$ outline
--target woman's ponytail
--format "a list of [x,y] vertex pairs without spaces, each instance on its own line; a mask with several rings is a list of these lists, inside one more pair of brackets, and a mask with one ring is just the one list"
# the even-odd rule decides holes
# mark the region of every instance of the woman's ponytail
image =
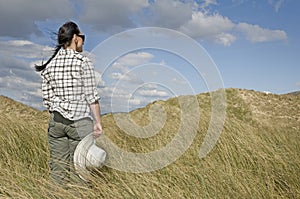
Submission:
[[52,56],[51,57],[47,62],[41,65],[35,65],[35,69],[38,73],[39,72],[45,69],[46,67],[50,62],[57,54],[63,45],[57,45]]

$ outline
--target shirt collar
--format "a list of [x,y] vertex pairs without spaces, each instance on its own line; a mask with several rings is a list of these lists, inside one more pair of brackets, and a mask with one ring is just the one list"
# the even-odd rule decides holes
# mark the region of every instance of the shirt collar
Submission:
[[73,54],[77,54],[80,53],[72,49],[61,49],[60,52],[61,55],[68,55]]

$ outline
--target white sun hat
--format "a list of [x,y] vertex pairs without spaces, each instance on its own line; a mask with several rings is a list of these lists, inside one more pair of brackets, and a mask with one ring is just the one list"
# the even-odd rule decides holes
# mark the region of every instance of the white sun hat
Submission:
[[87,181],[87,180],[84,176],[88,175],[88,168],[101,168],[104,164],[106,157],[106,151],[96,145],[96,141],[93,136],[93,132],[81,140],[77,146],[74,153],[74,163],[75,169],[78,174],[83,180]]

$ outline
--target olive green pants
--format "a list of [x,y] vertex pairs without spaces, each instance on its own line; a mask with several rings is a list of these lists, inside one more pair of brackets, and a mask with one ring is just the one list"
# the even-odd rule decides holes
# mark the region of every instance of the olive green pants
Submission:
[[57,113],[51,113],[50,116],[48,132],[48,138],[50,153],[49,168],[50,166],[50,176],[53,181],[59,184],[63,185],[73,180],[78,180],[79,178],[76,174],[74,168],[74,164],[73,160],[75,149],[78,144],[82,139],[93,131],[93,121],[89,118],[85,118],[78,121],[70,122]]

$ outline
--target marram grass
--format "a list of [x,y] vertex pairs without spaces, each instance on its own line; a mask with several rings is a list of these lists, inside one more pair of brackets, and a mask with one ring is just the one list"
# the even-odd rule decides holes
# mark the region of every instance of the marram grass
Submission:
[[[83,198],[222,198],[300,198],[300,135],[300,117],[299,96],[266,94],[253,91],[233,89],[226,89],[227,104],[226,119],[222,134],[213,150],[205,158],[199,159],[199,150],[207,131],[211,113],[209,93],[197,95],[200,109],[200,115],[199,128],[191,146],[174,162],[168,166],[152,172],[135,174],[104,167],[100,170],[93,171],[90,177],[91,186],[85,186],[81,184],[71,183],[64,187],[60,187],[54,184],[49,180],[47,132],[48,113],[35,110],[4,97],[0,97],[0,198],[62,198],[66,199]],[[167,117],[163,126],[155,136],[148,138],[135,138],[126,134],[116,123],[112,114],[108,114],[102,117],[104,130],[107,136],[116,144],[125,150],[133,152],[147,152],[159,149],[168,143],[176,133],[179,127],[180,119],[180,110],[177,98],[152,103],[145,107],[128,113],[137,124],[145,126],[151,122],[149,115],[150,108],[156,103],[163,107]]]

